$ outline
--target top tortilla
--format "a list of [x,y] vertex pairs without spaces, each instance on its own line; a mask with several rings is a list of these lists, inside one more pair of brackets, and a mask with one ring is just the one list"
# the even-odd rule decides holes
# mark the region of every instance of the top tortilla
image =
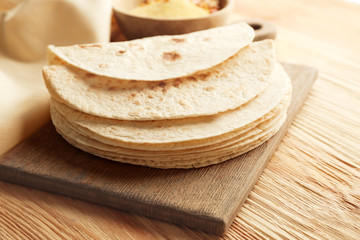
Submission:
[[247,24],[242,22],[235,24],[181,35],[165,36],[159,36],[134,40],[132,41],[100,44],[87,44],[62,47],[48,46],[48,53],[49,63],[54,65],[54,59],[59,58],[68,64],[86,71],[97,75],[126,80],[155,81],[187,76],[199,71],[208,69],[224,61],[232,56],[242,48],[251,43],[254,37],[254,30]]

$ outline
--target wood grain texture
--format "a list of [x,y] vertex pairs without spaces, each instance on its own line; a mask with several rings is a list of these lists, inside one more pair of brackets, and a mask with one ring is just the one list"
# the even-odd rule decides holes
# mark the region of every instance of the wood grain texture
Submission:
[[247,18],[261,18],[275,23],[278,31],[276,42],[278,56],[281,60],[316,66],[319,70],[319,76],[308,98],[289,129],[225,236],[220,237],[161,222],[90,203],[11,184],[0,182],[0,239],[130,239],[134,240],[151,239],[223,239],[227,240],[244,239],[360,239],[360,195],[359,191],[360,181],[360,80],[360,48],[358,34],[360,30],[360,6],[341,0],[301,0],[297,1],[277,0],[270,1],[262,0],[254,1],[238,0],[235,11]]
[[293,98],[289,108],[287,121],[278,133],[266,143],[256,149],[224,163],[208,167],[188,170],[167,170],[155,169],[108,161],[83,152],[66,143],[56,132],[50,123],[28,139],[3,156],[0,160],[0,179],[19,184],[65,195],[120,209],[216,234],[224,234],[232,222],[240,207],[248,195],[272,154],[275,150],[310,90],[312,85],[316,78],[317,71],[310,67],[286,64],[285,69],[293,81]]

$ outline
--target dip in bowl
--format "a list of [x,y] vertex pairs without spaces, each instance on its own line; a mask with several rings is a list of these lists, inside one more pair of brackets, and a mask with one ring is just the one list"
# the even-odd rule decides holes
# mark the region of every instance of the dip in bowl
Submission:
[[[133,39],[159,35],[171,35],[187,33],[206,29],[221,26],[227,24],[233,7],[233,0],[219,0],[219,10],[202,8],[189,4],[188,0],[155,0],[153,4],[145,3],[144,5],[144,0],[114,0],[113,8],[115,17],[121,29],[121,30],[128,39]],[[173,7],[175,6],[182,6],[179,8]],[[208,9],[208,13],[204,11]],[[138,9],[140,9],[140,14]]]

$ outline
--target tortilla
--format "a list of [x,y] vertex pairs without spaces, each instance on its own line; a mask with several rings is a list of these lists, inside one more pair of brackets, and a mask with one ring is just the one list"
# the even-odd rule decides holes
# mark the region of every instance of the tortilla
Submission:
[[[253,141],[262,136],[260,135],[272,128],[286,115],[286,107],[281,107],[280,114],[273,114],[272,117],[255,125],[245,129],[237,134],[227,139],[220,141],[215,140],[215,142],[208,142],[208,144],[203,146],[193,146],[192,148],[177,150],[170,149],[157,151],[158,150],[145,150],[133,149],[110,144],[104,143],[92,138],[85,132],[78,128],[78,126],[74,125],[52,107],[51,108],[51,116],[55,126],[64,138],[72,139],[80,144],[91,147],[94,147],[104,151],[114,152],[118,155],[135,156],[140,158],[144,157],[148,159],[158,159],[171,157],[179,158],[197,155],[213,154],[218,151],[229,150],[234,144],[244,144],[250,137]],[[288,98],[286,98],[287,102]]]
[[55,100],[52,101],[53,107],[70,122],[87,133],[87,135],[102,142],[114,145],[143,150],[184,149],[189,148],[210,142],[214,142],[214,138],[220,141],[238,134],[241,129],[267,114],[279,104],[285,95],[291,95],[291,82],[289,78],[282,67],[278,64],[271,79],[269,86],[260,94],[256,98],[234,110],[232,110],[219,114],[194,118],[188,118],[168,120],[146,121],[126,121],[103,118],[83,113],[75,110]]
[[[276,122],[263,130],[262,132],[237,141],[229,146],[202,153],[191,152],[187,155],[179,155],[179,154],[164,156],[160,156],[154,153],[143,156],[137,155],[138,151],[135,151],[136,155],[131,155],[123,154],[124,149],[104,144],[82,136],[71,131],[67,133],[63,133],[63,128],[56,127],[58,131],[71,144],[85,151],[101,157],[116,161],[127,163],[160,168],[186,168],[206,166],[228,160],[234,157],[251,150],[260,145],[274,135],[282,125],[286,118],[286,114],[282,114],[276,118]],[[59,125],[63,127],[65,125]]]
[[252,99],[268,86],[275,63],[275,54],[272,40],[256,42],[244,48],[225,62],[214,67],[210,70],[202,71],[186,78],[178,78],[165,81],[148,82],[144,81],[129,81],[97,76],[69,66],[59,65],[44,67],[43,72],[46,85],[54,98],[82,112],[101,117],[124,120],[152,120],[171,119],[212,115],[236,108]]
[[206,30],[187,34],[167,36],[159,36],[123,42],[76,45],[72,46],[59,47],[51,46],[48,47],[48,58],[51,65],[56,56],[71,65],[93,74],[125,80],[157,81],[191,75],[196,72],[210,68],[225,61],[236,53],[242,48],[251,43],[254,37],[254,30],[247,24],[243,22],[235,24]]

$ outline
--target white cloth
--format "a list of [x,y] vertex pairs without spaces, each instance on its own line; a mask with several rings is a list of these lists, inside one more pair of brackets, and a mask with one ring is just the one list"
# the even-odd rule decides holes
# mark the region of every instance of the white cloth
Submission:
[[24,0],[19,2],[16,6],[6,11],[0,12],[0,25],[1,49],[11,56],[17,59],[29,61],[41,59],[45,56],[46,45],[50,44],[59,45],[68,45],[76,43],[81,43],[104,42],[109,41],[110,35],[110,25],[112,0]]
[[6,151],[33,132],[49,120],[49,97],[42,78],[41,69],[46,63],[46,48],[47,44],[60,45],[69,45],[81,43],[107,42],[110,38],[112,0],[0,0],[0,154]]

